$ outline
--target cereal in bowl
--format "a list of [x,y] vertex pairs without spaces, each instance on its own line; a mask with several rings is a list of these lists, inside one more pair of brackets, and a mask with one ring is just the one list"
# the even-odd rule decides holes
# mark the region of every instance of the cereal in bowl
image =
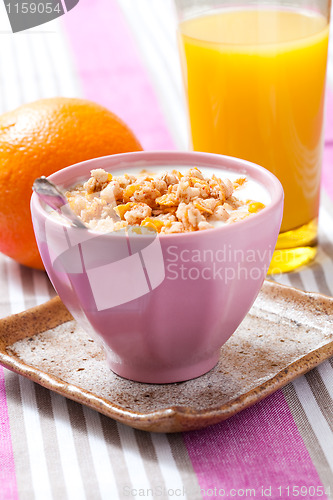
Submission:
[[240,177],[232,181],[227,178],[222,180],[214,174],[207,178],[196,166],[184,173],[174,170],[170,172],[153,173],[144,170],[137,174],[126,174],[114,176],[103,169],[96,169],[91,171],[91,177],[84,183],[78,185],[65,193],[71,208],[74,212],[90,229],[100,232],[110,232],[129,226],[142,226],[151,228],[161,234],[181,233],[205,230],[224,224],[231,224],[244,219],[256,213],[266,207],[263,203],[250,199],[239,199],[236,192],[243,189],[247,182],[246,177]]

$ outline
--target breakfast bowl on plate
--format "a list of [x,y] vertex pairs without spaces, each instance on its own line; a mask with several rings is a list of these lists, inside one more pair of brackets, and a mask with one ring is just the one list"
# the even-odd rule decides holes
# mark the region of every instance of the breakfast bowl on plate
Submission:
[[71,225],[61,212],[51,211],[34,192],[31,201],[31,211],[37,243],[46,270],[58,294],[77,322],[104,347],[109,367],[118,375],[134,381],[150,383],[173,383],[197,377],[213,368],[219,359],[220,348],[237,328],[251,307],[264,281],[279,233],[283,209],[283,191],[280,183],[274,175],[261,167],[240,159],[205,153],[189,152],[135,152],[94,159],[68,167],[53,174],[48,178],[65,192],[70,207],[82,221],[84,228]]

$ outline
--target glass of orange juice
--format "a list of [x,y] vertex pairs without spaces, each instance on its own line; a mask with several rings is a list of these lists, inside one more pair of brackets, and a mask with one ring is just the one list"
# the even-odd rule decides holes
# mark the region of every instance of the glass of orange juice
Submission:
[[275,273],[293,270],[313,259],[316,253],[321,169],[323,142],[323,122],[330,11],[330,0],[256,0],[175,0],[179,18],[179,43],[183,77],[187,100],[192,146],[194,150],[234,156],[254,162],[270,170],[280,179],[285,191],[284,215],[280,233],[269,271]]

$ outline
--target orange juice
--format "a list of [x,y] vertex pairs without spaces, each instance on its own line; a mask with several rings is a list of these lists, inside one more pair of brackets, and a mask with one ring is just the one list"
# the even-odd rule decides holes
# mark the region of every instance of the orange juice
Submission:
[[329,28],[325,17],[314,12],[255,8],[251,9],[221,10],[213,14],[187,20],[180,25],[180,33],[183,73],[187,94],[193,146],[194,150],[225,154],[246,159],[266,167],[280,179],[285,191],[285,206],[281,232],[289,231],[314,221],[318,214],[323,128],[323,112]]

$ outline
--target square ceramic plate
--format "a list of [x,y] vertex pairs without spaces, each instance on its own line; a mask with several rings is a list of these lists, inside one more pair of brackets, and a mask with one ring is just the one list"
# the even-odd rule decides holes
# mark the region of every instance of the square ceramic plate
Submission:
[[116,375],[108,369],[103,351],[76,323],[58,297],[42,305],[16,315],[0,320],[0,364],[64,396],[88,406],[112,418],[138,429],[161,432],[177,432],[202,428],[226,419],[245,408],[254,404],[333,355],[333,299],[319,294],[311,294],[266,281],[254,305],[239,328],[222,348],[219,363],[208,373],[196,379],[180,383],[156,385],[131,382]]

